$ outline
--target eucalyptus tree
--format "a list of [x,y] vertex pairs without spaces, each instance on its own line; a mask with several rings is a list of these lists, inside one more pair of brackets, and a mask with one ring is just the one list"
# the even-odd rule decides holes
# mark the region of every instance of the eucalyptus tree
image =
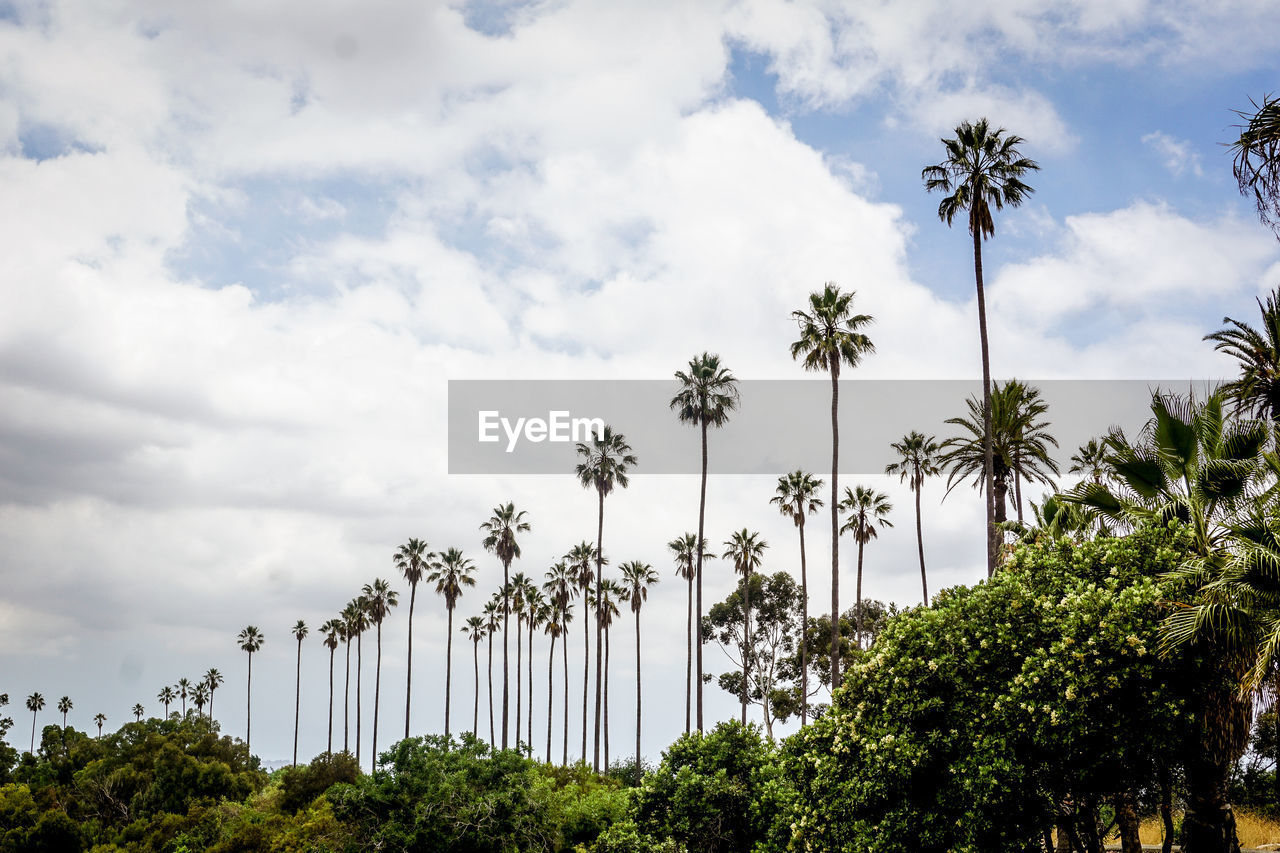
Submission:
[[534,698],[533,667],[533,639],[535,634],[543,625],[547,618],[547,600],[530,580],[525,592],[525,599],[528,652],[526,662],[528,681],[527,730],[526,743],[531,752],[533,748],[532,733]]
[[632,611],[635,616],[636,650],[636,743],[635,758],[636,786],[640,787],[642,774],[641,751],[642,700],[640,611],[647,600],[648,588],[660,581],[657,572],[648,564],[636,560],[621,564],[620,569],[624,593]]
[[[698,539],[696,533],[686,533],[668,542],[668,548],[672,553],[676,566],[677,574],[686,581],[687,595],[686,640],[687,640],[685,730],[686,734],[691,731],[691,715],[693,688],[693,670],[695,629],[693,619],[694,591],[694,579],[698,574],[701,563],[709,559],[715,559],[715,554],[708,551],[705,537],[701,541],[701,549],[697,547]],[[699,661],[701,656],[699,649]]]
[[577,594],[581,595],[583,602],[583,629],[584,641],[582,735],[582,760],[585,764],[587,754],[588,722],[588,702],[590,682],[589,672],[590,656],[589,614],[593,610],[590,595],[595,579],[595,572],[592,566],[596,559],[596,548],[584,540],[571,549],[565,556]]
[[356,641],[357,660],[355,754],[357,765],[360,763],[362,739],[362,636],[370,624],[365,600],[361,595],[350,601],[344,611],[348,636]]
[[899,482],[907,483],[914,496],[918,553],[922,587],[922,601],[925,606],[929,605],[927,578],[923,544],[921,504],[921,496],[924,483],[927,478],[939,475],[941,471],[939,460],[942,447],[935,438],[913,430],[900,441],[891,443],[891,447],[898,455],[898,460],[886,466],[885,474],[899,476]]
[[297,748],[300,714],[300,669],[302,642],[309,632],[309,628],[302,619],[298,619],[293,628],[292,632],[297,644],[296,680],[295,697],[295,722],[292,764],[295,768],[297,764]]
[[[805,541],[805,529],[806,517],[815,513],[824,504],[818,494],[823,485],[823,481],[802,470],[798,470],[779,477],[775,493],[770,502],[777,505],[780,513],[791,520],[799,532],[800,552],[802,625],[808,626],[807,567]],[[801,726],[807,725],[808,671],[806,643],[800,643],[801,699]]]
[[406,668],[406,700],[404,737],[408,739],[410,728],[410,711],[412,691],[413,637],[413,621],[416,598],[416,587],[422,579],[427,568],[436,555],[428,550],[428,543],[424,540],[410,538],[407,543],[399,547],[393,557],[394,564],[409,585],[410,589],[410,597],[408,619],[408,644]]
[[213,721],[213,709],[214,695],[216,691],[224,682],[224,676],[215,668],[210,668],[202,678],[207,687],[208,692],[209,712],[209,719]]
[[859,484],[854,490],[846,487],[844,499],[840,502],[840,510],[848,515],[841,532],[851,532],[858,546],[855,616],[855,637],[858,648],[862,648],[863,624],[862,598],[863,560],[865,545],[878,535],[877,528],[888,528],[893,526],[886,516],[893,510],[888,496]]
[[98,738],[100,739],[102,735],[102,729],[107,717],[102,713],[100,712],[95,715],[93,719],[98,729]]
[[603,740],[604,748],[603,766],[606,770],[610,765],[609,687],[610,659],[610,630],[616,617],[620,615],[619,602],[624,600],[625,590],[609,577],[601,584],[603,593],[600,608],[597,612],[597,618],[603,630],[604,647],[603,660]]
[[136,703],[132,708],[132,712],[135,716],[135,722],[140,722],[142,716],[145,712],[144,707],[140,703]]
[[[705,541],[705,513],[708,470],[708,427],[722,427],[740,402],[737,380],[729,370],[722,365],[718,354],[704,352],[690,360],[687,371],[677,371],[674,376],[680,383],[680,389],[669,405],[681,422],[696,425],[700,431],[701,465],[697,541]],[[693,572],[696,582],[697,630],[697,725],[699,732],[703,730],[702,653],[701,629],[702,609],[702,552],[697,552]]]
[[1239,376],[1221,386],[1225,397],[1233,403],[1236,411],[1280,424],[1280,290],[1273,290],[1264,301],[1257,299],[1261,320],[1261,331],[1247,323],[1227,317],[1222,318],[1226,327],[1208,335],[1204,339],[1213,342],[1215,350],[1227,354],[1238,364]]
[[333,725],[334,683],[334,657],[343,635],[343,625],[340,619],[329,619],[321,626],[320,630],[324,637],[323,642],[325,646],[329,651],[329,687],[327,753],[332,755]]
[[494,508],[491,518],[479,526],[486,534],[483,544],[484,548],[497,556],[503,567],[503,584],[501,588],[503,596],[503,681],[502,704],[502,749],[508,748],[509,710],[509,618],[511,606],[507,597],[510,581],[510,566],[513,560],[520,557],[521,551],[517,540],[518,534],[531,530],[530,523],[524,520],[525,511],[517,511],[512,502]]
[[[769,544],[757,533],[744,528],[740,531],[735,531],[724,543],[726,550],[722,555],[723,559],[732,561],[735,572],[744,578],[743,639],[743,683],[749,683],[750,655],[748,651],[752,648],[750,626],[750,580],[752,573],[759,569],[763,561],[763,553]],[[741,703],[741,723],[746,726],[746,695],[744,691]]]
[[237,643],[240,649],[248,654],[246,702],[246,748],[250,749],[251,719],[251,695],[252,673],[252,655],[260,650],[265,640],[264,634],[255,626],[249,625],[242,630],[237,637]]
[[972,239],[983,376],[982,433],[984,456],[983,476],[985,484],[988,577],[994,572],[999,535],[996,518],[991,399],[992,389],[982,258],[982,241],[995,233],[993,210],[1020,206],[1034,191],[1022,178],[1040,168],[1035,161],[1022,156],[1019,147],[1025,140],[1001,128],[992,128],[985,117],[974,123],[966,121],[955,127],[955,138],[941,140],[946,153],[944,161],[921,170],[926,191],[945,193],[938,207],[938,217],[950,227],[958,214],[965,215]]
[[451,675],[453,626],[453,615],[455,607],[465,588],[474,586],[476,582],[474,575],[476,569],[473,563],[458,548],[450,548],[441,554],[438,561],[432,565],[427,580],[435,585],[435,591],[444,598],[448,615],[447,626],[446,682],[445,703],[445,737],[449,737],[450,725]]
[[486,635],[485,620],[479,616],[471,616],[466,619],[464,624],[460,630],[463,634],[468,636],[473,644],[473,662],[475,681],[475,691],[473,709],[473,737],[478,737],[478,723],[479,691],[480,687],[478,661],[478,648],[481,641]]
[[[810,293],[807,311],[798,310],[791,312],[799,327],[799,339],[791,344],[790,350],[793,360],[800,359],[805,370],[829,373],[832,388],[831,403],[832,459],[830,512],[831,516],[831,614],[839,615],[839,545],[838,488],[839,432],[838,415],[840,373],[843,366],[856,367],[864,356],[874,352],[874,345],[862,330],[875,321],[870,315],[854,314],[853,303],[855,292],[843,292],[833,282],[827,282],[822,291]],[[830,643],[831,682],[833,686],[839,686],[839,617],[831,620],[832,633]]]
[[365,584],[362,589],[364,608],[369,620],[376,630],[375,702],[372,732],[371,761],[371,770],[376,770],[377,758],[378,727],[380,712],[381,627],[391,609],[398,605],[398,592],[390,588],[389,582],[383,579],[375,579],[372,584]]
[[628,472],[638,462],[623,434],[613,431],[612,426],[606,425],[601,434],[587,443],[578,443],[576,448],[580,461],[574,470],[583,488],[595,489],[598,499],[598,518],[596,550],[595,605],[597,615],[596,638],[597,656],[595,718],[595,740],[593,754],[593,769],[600,771],[600,736],[602,705],[602,684],[603,666],[599,652],[604,627],[599,617],[600,612],[604,607],[602,587],[604,499],[616,488],[625,488],[629,485]]
[[487,656],[487,687],[490,739],[490,747],[496,747],[493,705],[493,636],[501,628],[500,616],[502,612],[502,597],[501,592],[496,592],[483,608],[488,649]]
[[1252,110],[1236,111],[1245,123],[1239,126],[1240,136],[1229,145],[1233,155],[1233,174],[1243,195],[1252,195],[1261,222],[1280,236],[1280,97],[1265,95],[1260,103],[1251,100]]
[[189,680],[185,677],[179,679],[176,685],[176,690],[181,701],[182,711],[182,715],[185,720],[187,711],[186,706],[186,702],[192,690],[192,686]]
[[176,694],[172,686],[165,685],[158,693],[157,698],[164,706],[165,712],[164,711],[165,719],[169,719],[169,708],[172,702],[176,700]]
[[63,720],[61,728],[65,729],[67,725],[66,719],[68,714],[73,708],[73,702],[67,695],[60,698],[57,704],[57,709],[62,715]]

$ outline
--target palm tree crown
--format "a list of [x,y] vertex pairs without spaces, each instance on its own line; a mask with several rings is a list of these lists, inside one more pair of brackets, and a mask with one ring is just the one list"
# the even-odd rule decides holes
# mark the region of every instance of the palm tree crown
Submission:
[[670,402],[670,406],[681,422],[718,427],[722,426],[728,421],[729,415],[739,404],[739,395],[736,379],[730,371],[721,364],[719,355],[704,352],[689,361],[688,371],[676,371],[675,376],[682,385]]
[[939,204],[938,217],[949,226],[960,212],[967,214],[969,232],[985,239],[995,234],[992,211],[1021,205],[1034,189],[1021,180],[1026,174],[1040,168],[1036,162],[1021,155],[1018,147],[1026,140],[1001,128],[992,128],[985,117],[974,123],[963,122],[955,128],[956,138],[942,140],[947,156],[941,163],[927,167],[921,172],[927,191],[947,193]]
[[1233,153],[1233,174],[1243,195],[1253,195],[1260,220],[1280,237],[1280,98],[1267,94],[1260,103],[1252,101],[1253,110],[1236,112],[1246,123],[1240,126],[1240,135],[1230,146]]
[[826,282],[822,291],[811,293],[808,298],[808,311],[796,310],[791,313],[799,326],[800,338],[792,343],[790,350],[793,359],[801,360],[804,370],[832,373],[838,377],[841,365],[856,367],[863,357],[875,351],[874,345],[862,329],[874,322],[870,315],[855,314],[853,309],[854,291],[841,291],[834,282]]
[[1223,321],[1227,327],[1205,336],[1205,340],[1213,341],[1217,351],[1226,353],[1238,363],[1241,375],[1221,386],[1226,398],[1233,402],[1238,412],[1244,412],[1254,417],[1280,422],[1280,291],[1273,290],[1265,300],[1257,299],[1261,317],[1261,331],[1243,322],[1224,316]]

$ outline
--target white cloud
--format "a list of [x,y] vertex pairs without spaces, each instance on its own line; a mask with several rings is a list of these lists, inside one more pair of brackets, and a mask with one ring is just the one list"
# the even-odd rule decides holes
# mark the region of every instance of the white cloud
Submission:
[[1193,150],[1189,141],[1175,138],[1160,131],[1145,134],[1141,141],[1152,149],[1161,159],[1163,165],[1177,178],[1188,172],[1200,178],[1203,174],[1199,153]]

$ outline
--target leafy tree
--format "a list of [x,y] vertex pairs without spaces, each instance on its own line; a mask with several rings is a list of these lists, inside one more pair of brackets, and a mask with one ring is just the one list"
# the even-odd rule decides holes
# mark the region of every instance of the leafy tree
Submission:
[[300,714],[300,669],[302,642],[309,633],[309,629],[303,620],[299,619],[295,624],[292,632],[297,644],[296,680],[295,697],[295,725],[292,762],[292,766],[297,767],[297,748]]
[[[698,525],[695,542],[705,542],[705,514],[708,467],[708,427],[722,427],[739,404],[737,380],[729,370],[722,365],[719,355],[705,352],[689,360],[688,371],[676,371],[675,378],[680,382],[680,389],[670,402],[670,409],[675,411],[680,422],[696,425],[700,430],[701,466]],[[702,638],[698,636],[696,644],[697,668],[696,690],[697,694],[696,722],[699,731],[704,730],[702,682],[703,678]],[[695,554],[695,565],[692,574],[695,580],[697,620],[694,624],[700,626],[702,618],[702,564],[705,553],[699,549]]]
[[237,637],[239,648],[248,654],[246,706],[246,746],[250,745],[251,719],[251,694],[252,660],[253,654],[261,649],[265,638],[257,627],[250,625],[243,629]]
[[[822,291],[810,293],[808,311],[792,311],[792,317],[798,322],[800,337],[789,347],[793,360],[801,359],[805,370],[826,372],[830,375],[832,389],[831,404],[832,452],[831,497],[830,503],[832,556],[831,577],[832,613],[839,613],[839,547],[838,484],[839,427],[838,423],[839,377],[842,365],[856,367],[864,356],[874,352],[874,344],[861,330],[874,321],[871,315],[853,314],[854,292],[842,292],[833,282],[827,282]],[[831,681],[838,684],[839,648],[839,620],[832,622],[832,634],[830,642]]]
[[[752,656],[750,652],[752,647],[751,634],[751,588],[750,577],[762,564],[764,550],[768,547],[768,543],[760,538],[760,534],[743,529],[735,532],[725,542],[726,550],[721,558],[732,561],[736,573],[742,576],[746,582],[741,587],[744,597],[742,609],[743,629],[741,640],[743,651],[741,658],[743,683],[749,682],[749,672]],[[741,722],[746,725],[746,694],[744,690],[741,697]]]
[[413,619],[416,600],[416,587],[437,555],[428,550],[428,543],[424,540],[410,538],[407,543],[398,548],[393,558],[396,569],[400,572],[410,587],[410,599],[408,621],[408,647],[406,669],[406,701],[404,737],[408,737],[410,729],[410,713],[412,686]]
[[[363,585],[363,597],[364,607],[370,621],[376,629],[375,699],[371,752],[371,766],[376,770],[378,725],[380,714],[380,677],[381,655],[381,632],[382,624],[392,608],[398,605],[398,592],[391,589],[388,582],[383,579],[375,579],[373,583]],[[450,618],[450,632],[452,623]]]
[[862,633],[862,595],[863,557],[865,545],[877,536],[877,528],[893,527],[887,516],[893,510],[887,496],[872,489],[859,485],[854,491],[846,487],[845,496],[840,503],[840,509],[849,515],[840,532],[851,532],[858,545],[858,552],[855,611],[855,636],[860,645]]
[[475,585],[475,566],[458,548],[449,548],[440,557],[439,561],[433,565],[427,579],[431,583],[435,584],[435,591],[444,598],[448,615],[447,628],[446,686],[445,705],[445,737],[448,738],[450,723],[452,642],[453,628],[453,613],[464,589]]
[[[698,537],[693,533],[686,533],[681,536],[668,542],[668,547],[674,558],[679,576],[686,580],[687,588],[686,641],[687,641],[685,730],[687,734],[691,729],[694,655],[693,644],[696,631],[693,621],[694,591],[694,579],[698,575],[701,562],[716,558],[713,553],[708,552],[705,538],[701,540],[701,547],[698,546]],[[700,650],[697,657],[701,660]]]
[[996,565],[998,538],[996,519],[992,395],[982,258],[982,240],[995,234],[993,211],[1003,210],[1004,206],[1018,207],[1034,190],[1022,179],[1040,168],[1035,161],[1022,156],[1019,147],[1025,140],[1001,128],[992,128],[985,117],[974,123],[966,121],[955,127],[955,138],[941,140],[946,153],[944,161],[921,170],[926,191],[945,193],[938,207],[938,217],[950,227],[958,214],[964,214],[972,237],[983,376],[982,428],[978,435],[983,442],[982,480],[985,484],[988,569],[988,577],[993,573]]
[[642,713],[640,612],[647,598],[648,588],[659,581],[659,576],[650,565],[641,561],[631,561],[621,565],[620,569],[626,598],[635,617],[636,641],[636,681],[637,685],[636,702],[636,786],[641,784],[641,727]]
[[280,777],[281,796],[278,805],[281,811],[295,813],[306,808],[335,784],[344,783],[348,784],[355,783],[360,777],[359,766],[349,753],[330,753],[319,754],[308,766],[286,768]]
[[502,722],[502,749],[507,749],[509,741],[509,666],[508,659],[510,602],[507,596],[510,583],[510,566],[513,560],[520,557],[521,551],[516,536],[531,529],[530,523],[524,520],[525,511],[517,511],[512,502],[494,508],[491,518],[479,526],[486,534],[483,544],[484,549],[496,555],[503,567],[502,606],[503,661]]
[[929,602],[922,533],[921,506],[921,495],[924,482],[928,477],[936,476],[940,473],[939,458],[941,447],[934,436],[926,437],[918,431],[912,431],[900,441],[892,443],[891,447],[899,456],[898,460],[886,466],[885,473],[898,476],[900,482],[908,483],[915,499],[917,541],[922,585],[922,602],[927,607]]
[[1260,220],[1280,237],[1280,98],[1265,94],[1261,103],[1251,101],[1252,109],[1236,112],[1246,123],[1239,126],[1240,136],[1229,145],[1233,153],[1233,173],[1242,195],[1253,195]]

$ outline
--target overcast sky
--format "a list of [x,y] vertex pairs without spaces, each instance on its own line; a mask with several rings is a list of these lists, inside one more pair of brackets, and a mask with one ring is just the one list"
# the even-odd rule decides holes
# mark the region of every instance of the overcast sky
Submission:
[[[1280,245],[1235,190],[1226,149],[1239,108],[1277,88],[1276,3],[1120,0],[829,2],[823,0],[475,2],[0,2],[0,617],[0,689],[14,700],[12,742],[27,742],[26,694],[73,698],[72,724],[87,729],[97,711],[117,726],[137,701],[156,714],[159,688],[218,666],[227,678],[215,705],[226,730],[243,736],[245,659],[234,638],[249,623],[268,638],[255,663],[254,752],[279,760],[291,751],[295,619],[317,627],[377,576],[396,579],[390,555],[409,536],[463,549],[480,566],[480,585],[460,602],[457,621],[476,612],[501,575],[476,530],[495,504],[513,499],[533,523],[517,568],[539,578],[558,554],[594,533],[595,499],[571,477],[448,476],[446,380],[486,378],[667,378],[701,350],[716,351],[741,379],[798,378],[789,313],[826,280],[855,291],[877,349],[855,378],[975,378],[980,372],[969,236],[941,224],[919,178],[957,122],[985,115],[1027,139],[1023,151],[1043,165],[1028,205],[1002,214],[986,251],[993,369],[998,377],[1170,379],[1226,375],[1230,366],[1200,340],[1227,315],[1253,319],[1255,297],[1280,283]],[[652,758],[683,729],[684,585],[674,580],[665,542],[696,525],[697,479],[643,476],[644,447],[637,477],[606,505],[606,550],[614,560],[645,559],[663,572],[643,614],[647,752]],[[931,590],[982,577],[981,500],[931,482],[923,498]],[[717,477],[709,484],[708,535],[714,543],[746,525],[771,542],[765,569],[798,571],[795,530],[769,506],[773,477]],[[892,495],[897,526],[867,548],[867,594],[909,605],[920,600],[910,496],[895,481],[861,478]],[[417,602],[413,731],[442,729],[445,628],[441,600],[425,590]],[[303,646],[302,758],[324,749],[327,655],[316,633]],[[382,741],[402,727],[406,597],[384,626]],[[629,614],[613,643],[614,754],[633,738],[633,638]],[[473,693],[470,646],[454,642],[454,727],[468,725]],[[731,589],[730,573],[714,562],[705,577],[710,601]],[[711,719],[736,715],[736,701],[708,686]],[[545,725],[545,667],[536,676],[535,732]],[[852,542],[843,548],[845,601],[852,604]],[[830,559],[821,535],[813,536],[811,567]],[[814,611],[830,593],[815,569]],[[727,664],[710,648],[711,673]]]

